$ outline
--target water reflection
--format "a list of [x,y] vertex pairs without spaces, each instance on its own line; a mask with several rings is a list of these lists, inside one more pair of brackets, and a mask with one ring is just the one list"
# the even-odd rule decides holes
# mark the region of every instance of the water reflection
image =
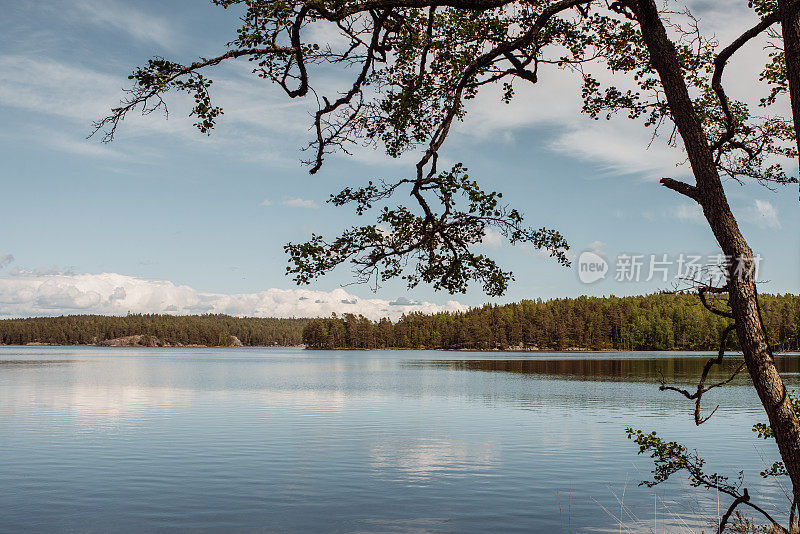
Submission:
[[[655,382],[663,376],[667,381],[678,382],[694,381],[699,377],[706,362],[712,356],[673,358],[614,359],[598,355],[590,358],[544,359],[438,360],[405,362],[410,367],[421,367],[511,373],[526,375],[544,376],[576,380],[606,380],[632,382]],[[721,366],[714,366],[708,377],[727,377],[743,362],[742,355],[730,355],[725,357]],[[780,372],[786,376],[797,375],[800,371],[800,359],[797,355],[776,356],[776,364]],[[741,373],[732,383],[741,385],[747,383],[749,379],[745,373]]]
[[[625,532],[646,531],[653,523],[654,492],[636,486],[651,470],[650,458],[638,457],[623,431],[627,425],[656,430],[703,453],[716,471],[734,475],[744,469],[748,487],[761,503],[785,510],[783,493],[757,474],[778,457],[772,442],[754,439],[750,427],[764,416],[752,387],[720,388],[709,393],[708,408],[723,406],[700,430],[691,420],[692,405],[680,396],[657,391],[659,370],[671,381],[694,381],[707,357],[695,354],[621,353],[567,354],[472,353],[429,351],[305,351],[297,349],[85,349],[0,347],[0,503],[2,532],[280,531],[285,532],[618,532],[621,526],[603,510],[626,516]],[[669,525],[663,502],[696,532],[713,524],[717,497],[676,483],[658,488],[658,531]],[[779,368],[795,382],[800,363],[797,357],[779,359]],[[641,525],[621,511],[616,495],[624,495],[625,507],[641,518]]]
[[500,464],[500,445],[496,442],[472,443],[460,443],[452,440],[428,438],[418,439],[409,439],[396,438],[376,443],[370,452],[370,465],[377,474],[391,478],[420,483],[439,475],[452,476],[475,476],[479,474],[487,475]]

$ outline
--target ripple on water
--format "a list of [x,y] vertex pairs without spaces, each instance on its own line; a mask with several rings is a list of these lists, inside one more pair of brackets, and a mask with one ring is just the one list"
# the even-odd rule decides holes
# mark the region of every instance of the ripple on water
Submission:
[[[649,474],[649,459],[640,457],[623,432],[626,425],[656,430],[705,454],[711,468],[734,475],[744,468],[748,488],[770,506],[782,506],[781,489],[757,474],[776,454],[769,442],[755,441],[749,427],[763,416],[746,378],[709,396],[707,408],[722,407],[700,430],[691,423],[691,405],[679,397],[659,392],[653,379],[660,372],[677,381],[689,381],[705,357],[656,354],[536,355],[391,351],[334,353],[288,349],[233,350],[169,349],[140,350],[38,347],[0,349],[0,528],[1,532],[210,530],[215,531],[441,532],[532,531],[618,531],[619,497],[624,493],[626,532],[651,528],[654,499],[658,516],[706,528],[716,512],[716,497],[677,482],[658,488],[658,494],[635,485]],[[779,363],[796,384],[796,361]]]

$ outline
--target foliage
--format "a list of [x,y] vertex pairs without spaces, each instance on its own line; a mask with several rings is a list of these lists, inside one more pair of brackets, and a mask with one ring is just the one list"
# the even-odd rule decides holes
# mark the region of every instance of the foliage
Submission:
[[218,346],[229,344],[231,336],[235,336],[246,346],[262,346],[271,345],[292,346],[302,344],[302,330],[309,319],[241,318],[224,315],[211,315],[177,316],[153,314],[131,314],[123,317],[92,315],[73,315],[69,316],[0,320],[0,344],[23,345],[29,343],[41,343],[65,345],[78,345],[95,344],[112,339],[136,335],[151,336],[167,344]]
[[[783,462],[777,461],[760,473],[762,477],[766,478],[776,476],[786,476],[788,473]],[[753,425],[752,431],[756,433],[758,438],[767,439],[775,437],[770,426],[765,423],[757,423]],[[789,396],[795,411],[796,412],[800,411],[800,398],[793,392],[786,390]]]
[[[323,319],[238,318],[225,315],[178,316],[151,314],[133,314],[122,317],[87,315],[0,320],[0,344],[52,343],[57,344],[90,344],[132,335],[148,335],[169,343],[210,345],[225,344],[231,335],[238,337],[244,345],[307,345],[312,348],[396,348],[491,349],[522,346],[557,349],[576,347],[623,350],[714,350],[727,321],[708,312],[690,295],[657,294],[637,297],[586,298],[525,301],[501,306],[488,305],[461,313],[408,314],[393,322],[386,318],[375,321],[349,314]],[[797,350],[800,346],[800,297],[793,295],[761,295],[762,313],[771,338],[780,342],[782,349]]]
[[[635,442],[639,447],[638,454],[648,454],[653,461],[652,480],[641,481],[639,485],[650,487],[663,483],[678,472],[685,472],[692,486],[715,490],[734,499],[718,524],[718,533],[722,532],[735,509],[740,505],[745,505],[763,515],[777,532],[787,532],[763,509],[752,501],[747,488],[743,488],[744,477],[742,471],[739,472],[735,482],[730,482],[728,477],[715,473],[708,473],[704,470],[705,460],[695,451],[690,451],[683,445],[673,441],[667,441],[659,437],[655,431],[649,433],[629,427],[626,430],[627,437]],[[737,523],[742,523],[742,518],[738,517]],[[773,531],[766,528],[763,531]]]
[[683,445],[660,438],[655,431],[649,433],[629,427],[626,430],[627,437],[635,442],[639,447],[638,454],[648,454],[653,460],[654,466],[652,472],[653,476],[652,480],[642,481],[640,485],[652,487],[668,480],[672,474],[682,471],[686,471],[692,486],[696,487],[703,486],[716,488],[726,492],[738,492],[743,480],[743,474],[740,472],[735,483],[730,483],[727,477],[715,473],[707,474],[704,470],[705,460],[697,455],[697,451],[690,451]]
[[[589,297],[543,301],[524,300],[518,303],[505,305],[487,305],[461,313],[443,313],[428,315],[413,313],[404,316],[394,323],[386,319],[375,321],[349,314],[339,317],[311,320],[303,332],[304,343],[311,348],[391,348],[494,349],[517,348],[564,349],[572,347],[601,350],[717,350],[721,332],[727,327],[728,320],[707,311],[693,295],[673,294],[655,294],[650,296],[597,298]],[[793,295],[760,295],[760,302],[764,319],[770,338],[778,342],[783,349],[800,349],[800,297]],[[739,348],[733,342],[731,348]]]
[[[401,275],[411,288],[423,282],[452,293],[466,291],[470,280],[480,281],[487,295],[502,295],[513,278],[512,273],[502,270],[492,259],[472,251],[473,246],[482,242],[489,228],[496,227],[512,244],[527,242],[539,248],[548,248],[561,264],[568,264],[565,254],[567,244],[558,232],[546,229],[533,230],[523,226],[523,218],[517,210],[501,205],[502,193],[484,192],[458,163],[449,171],[443,172],[424,189],[432,192],[444,208],[440,215],[417,215],[406,206],[384,207],[379,213],[376,224],[348,229],[332,243],[327,243],[322,236],[313,235],[309,242],[301,244],[287,244],[286,249],[292,259],[287,271],[299,283],[307,283],[339,264],[349,261],[356,266],[358,281],[367,282],[374,278],[376,284]],[[349,187],[332,196],[330,202],[338,206],[354,202],[359,216],[372,207],[374,203],[387,198],[398,185],[378,186],[371,182],[366,187],[354,189]],[[415,270],[404,275],[404,266],[409,255],[417,259]],[[460,210],[456,199],[462,196],[466,205]]]
[[[201,133],[209,133],[223,112],[210,98],[211,79],[204,74],[216,65],[241,58],[249,61],[255,76],[278,85],[290,98],[315,97],[319,107],[313,115],[310,170],[317,173],[328,154],[361,145],[381,147],[390,158],[416,151],[417,165],[406,176],[358,188],[348,187],[330,199],[334,205],[354,203],[359,216],[382,204],[373,223],[352,227],[333,239],[314,234],[308,242],[287,244],[290,265],[286,270],[302,285],[345,263],[353,265],[357,281],[378,285],[390,278],[403,277],[411,287],[423,282],[450,292],[463,292],[472,281],[480,284],[488,295],[503,295],[514,275],[484,255],[471,252],[492,227],[516,241],[547,250],[561,263],[567,264],[565,239],[553,229],[526,227],[520,209],[499,204],[500,193],[482,191],[459,164],[444,170],[438,168],[439,153],[454,124],[466,117],[469,102],[485,87],[500,86],[502,102],[513,100],[518,83],[538,83],[542,64],[575,71],[582,85],[583,112],[595,119],[621,113],[657,131],[663,125],[675,124],[663,84],[642,34],[640,5],[633,1],[599,2],[595,0],[336,0],[212,0],[216,5],[240,12],[241,23],[224,53],[183,65],[157,56],[131,74],[133,84],[124,100],[94,127],[111,140],[119,124],[132,109],[147,113],[166,108],[165,95],[171,91],[190,93],[195,102],[191,112]],[[717,171],[736,180],[752,179],[768,185],[794,182],[782,167],[784,160],[797,157],[792,123],[779,116],[759,117],[740,101],[729,99],[722,88],[722,69],[735,51],[750,38],[721,50],[715,40],[704,38],[692,13],[663,8],[658,13],[677,50],[677,70],[691,93],[693,111],[710,146]],[[763,105],[770,105],[785,88],[785,60],[777,47],[761,78],[772,88]],[[326,70],[353,73],[344,90],[333,92],[316,84],[317,74]],[[774,1],[753,0],[754,19],[763,21],[755,36],[777,21]],[[413,205],[395,205],[389,199],[404,192],[411,196]],[[686,183],[676,190],[689,191]]]

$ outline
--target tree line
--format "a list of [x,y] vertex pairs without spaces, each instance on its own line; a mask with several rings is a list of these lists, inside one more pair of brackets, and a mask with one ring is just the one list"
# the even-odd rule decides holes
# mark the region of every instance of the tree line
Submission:
[[[491,350],[496,349],[539,349],[562,350],[572,348],[596,350],[717,350],[722,332],[729,323],[728,319],[713,314],[702,306],[695,295],[662,293],[643,296],[598,298],[584,297],[547,300],[528,300],[506,305],[487,305],[464,312],[432,314],[410,313],[393,322],[386,318],[376,321],[350,314],[311,320],[303,330],[303,342],[308,348],[323,349],[347,348],[352,349],[414,348]],[[800,350],[800,297],[796,295],[760,295],[761,312],[770,341],[777,345],[778,350]],[[734,336],[730,341],[730,347],[737,350],[738,342]]]
[[244,346],[287,346],[302,345],[302,330],[309,320],[293,318],[241,318],[218,314],[179,316],[155,314],[130,314],[126,316],[80,315],[0,320],[0,343],[18,345],[37,343],[64,345],[85,345],[100,344],[107,340],[140,335],[156,339],[158,344],[182,345],[229,346],[234,335]]
[[[727,320],[706,310],[693,295],[673,294],[655,294],[635,297],[584,297],[547,300],[529,300],[503,305],[489,304],[463,312],[430,314],[410,313],[395,321],[385,318],[376,321],[352,314],[316,319],[243,318],[217,314],[182,316],[151,314],[132,314],[125,316],[78,315],[0,320],[0,343],[18,345],[37,343],[64,345],[90,345],[128,336],[141,335],[154,338],[163,344],[184,345],[228,346],[233,335],[245,346],[305,346],[316,349],[367,349],[408,348],[489,350],[498,349],[539,349],[562,350],[572,348],[599,350],[716,350]],[[788,294],[760,296],[761,313],[771,341],[781,350],[800,350],[800,296]],[[730,347],[739,348],[734,336]]]

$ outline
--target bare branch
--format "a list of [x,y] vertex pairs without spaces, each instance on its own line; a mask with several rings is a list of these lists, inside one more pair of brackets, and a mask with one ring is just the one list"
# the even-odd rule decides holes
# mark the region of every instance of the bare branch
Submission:
[[690,198],[695,201],[699,202],[699,195],[696,187],[692,185],[670,178],[662,178],[660,181],[661,184],[669,189],[673,190]]
[[709,372],[714,365],[721,365],[722,363],[727,343],[727,338],[735,329],[735,324],[731,324],[722,332],[717,357],[711,358],[705,363],[696,391],[691,393],[684,389],[673,386],[666,385],[662,375],[660,389],[662,391],[668,390],[680,393],[690,400],[695,400],[694,421],[698,426],[708,420],[716,411],[719,406],[715,407],[709,415],[703,418],[700,415],[700,407],[703,394],[714,388],[726,385],[732,381],[745,367],[744,362],[725,380],[706,386],[705,385]]
[[715,68],[712,76],[712,80],[711,84],[720,101],[721,106],[726,118],[726,130],[722,137],[712,144],[712,149],[716,150],[734,137],[736,128],[735,119],[731,111],[728,99],[721,82],[724,69],[729,59],[743,46],[772,25],[780,20],[779,12],[775,12],[768,15],[753,27],[746,31],[718,54],[714,61]]
[[704,307],[713,313],[720,316],[728,318],[732,318],[734,317],[732,313],[727,311],[717,309],[710,303],[708,301],[706,294],[708,293],[717,294],[724,293],[728,291],[727,283],[724,287],[703,286],[698,289],[698,295]]

